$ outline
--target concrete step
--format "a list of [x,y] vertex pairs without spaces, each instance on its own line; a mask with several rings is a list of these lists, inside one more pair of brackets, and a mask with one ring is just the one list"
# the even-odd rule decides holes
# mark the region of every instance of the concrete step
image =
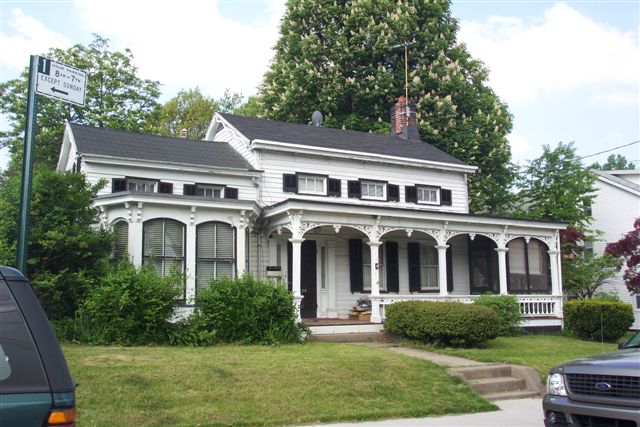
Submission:
[[507,377],[512,375],[510,366],[506,365],[484,365],[480,366],[457,368],[454,371],[468,381],[477,379],[501,377]]
[[526,388],[526,383],[524,379],[517,378],[508,376],[508,377],[483,378],[468,381],[469,385],[477,392],[483,395],[487,394],[521,390]]
[[536,390],[518,390],[516,391],[501,392],[495,393],[483,394],[484,398],[490,401],[502,400],[519,399],[529,398],[536,397],[540,397],[540,393]]
[[383,334],[376,332],[363,332],[359,333],[341,333],[319,334],[313,334],[307,339],[310,341],[333,342],[342,343],[367,342],[374,342],[379,341],[383,338]]

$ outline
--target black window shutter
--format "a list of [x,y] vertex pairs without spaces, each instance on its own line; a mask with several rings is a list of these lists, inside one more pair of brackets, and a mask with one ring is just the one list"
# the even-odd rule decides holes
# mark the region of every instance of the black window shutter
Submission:
[[341,195],[341,180],[339,179],[333,179],[329,178],[327,188],[328,188],[327,195],[329,196],[340,197]]
[[452,248],[451,246],[447,249],[446,254],[446,259],[447,281],[447,288],[448,292],[453,292],[454,288],[453,280],[453,276],[452,253]]
[[398,253],[398,242],[385,242],[386,254],[386,260],[387,264],[386,266],[387,278],[386,276],[387,290],[389,292],[399,292],[399,276]]
[[126,180],[121,178],[113,178],[112,181],[112,193],[126,191]]
[[405,186],[405,201],[408,202],[413,203],[417,203],[417,188],[414,186]]
[[441,189],[440,192],[440,199],[441,205],[451,206],[452,204],[452,191],[448,189]]
[[183,187],[183,194],[186,195],[195,195],[196,193],[196,185],[194,184],[184,184]]
[[81,171],[81,158],[79,155],[76,159],[76,161],[74,164],[74,168],[75,168],[74,172],[76,172],[80,173]]
[[283,174],[283,191],[286,192],[292,192],[297,193],[298,189],[298,185],[297,176],[294,174]]
[[225,187],[224,192],[224,198],[231,199],[238,199],[238,190],[237,188],[229,187]]
[[363,268],[362,245],[362,239],[349,239],[349,256],[350,278],[351,292],[362,292],[363,288]]
[[389,184],[387,186],[387,196],[388,201],[400,201],[399,189],[399,185]]
[[418,242],[409,242],[408,245],[409,287],[410,292],[418,292],[421,290],[420,279],[421,281],[420,272],[420,246]]
[[361,189],[360,182],[358,181],[348,181],[348,197],[351,198],[360,198],[361,196]]
[[172,183],[160,182],[158,186],[158,193],[172,194],[173,192],[173,185]]

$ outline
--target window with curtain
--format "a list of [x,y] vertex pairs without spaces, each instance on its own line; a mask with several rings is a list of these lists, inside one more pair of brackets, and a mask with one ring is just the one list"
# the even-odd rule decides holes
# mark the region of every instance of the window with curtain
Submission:
[[114,246],[113,257],[115,260],[119,260],[123,258],[127,252],[128,248],[128,222],[124,221],[118,221],[113,224],[113,229],[115,237]]
[[524,238],[518,238],[509,242],[507,246],[510,250],[507,252],[508,260],[509,275],[508,288],[509,292],[518,293],[549,293],[551,289],[549,266],[549,258],[544,244],[536,239],[531,239],[527,242]]
[[147,265],[151,264],[160,275],[165,276],[169,274],[173,266],[177,267],[178,271],[185,272],[185,258],[184,254],[185,238],[185,225],[177,221],[169,219],[155,219],[147,221],[143,224],[143,264]]
[[235,276],[235,234],[233,228],[228,224],[216,222],[209,222],[198,225],[196,232],[197,236],[196,251],[196,295],[201,290],[207,288],[211,279],[218,279],[225,276],[232,278]]

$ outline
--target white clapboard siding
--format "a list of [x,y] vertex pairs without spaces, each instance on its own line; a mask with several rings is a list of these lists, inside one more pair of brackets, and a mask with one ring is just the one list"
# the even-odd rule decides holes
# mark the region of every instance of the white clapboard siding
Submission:
[[[594,253],[603,254],[607,243],[614,242],[618,240],[627,233],[632,230],[634,221],[640,214],[640,195],[609,183],[599,178],[596,182],[597,196],[592,206],[592,217],[591,228],[603,233],[594,244]],[[637,303],[637,299],[629,293],[622,277],[624,273],[624,269],[601,288],[602,291],[614,293],[618,295],[622,301],[633,305],[635,318],[634,328],[640,329],[640,309]],[[639,171],[637,175],[633,174],[620,175],[621,178],[634,182],[633,178],[640,175]]]
[[[271,205],[289,198],[303,198],[309,200],[373,205],[433,209],[442,211],[468,213],[467,196],[467,189],[463,173],[444,171],[426,167],[422,168],[373,162],[365,162],[353,160],[301,155],[286,153],[262,152],[260,168],[264,170],[262,182],[262,204]],[[291,174],[296,172],[313,174],[326,175],[332,178],[341,179],[342,194],[340,198],[321,196],[301,195],[283,192],[283,174]],[[381,202],[348,198],[347,181],[360,179],[382,180],[400,186],[400,202]],[[405,202],[404,186],[411,186],[416,184],[431,185],[452,190],[452,206],[431,206]]]
[[256,200],[257,195],[257,191],[250,178],[245,176],[219,175],[212,173],[172,170],[173,169],[149,168],[104,164],[92,162],[85,162],[84,171],[88,181],[92,184],[97,183],[101,178],[107,181],[105,186],[99,191],[98,195],[110,194],[112,191],[111,187],[113,178],[135,177],[161,181],[173,184],[173,194],[178,195],[183,195],[183,185],[195,183],[224,185],[238,189],[238,198],[245,200]]
[[237,152],[247,160],[254,168],[258,169],[260,168],[258,160],[254,152],[248,148],[250,141],[245,137],[228,127],[223,127],[215,134],[215,141],[226,142]]

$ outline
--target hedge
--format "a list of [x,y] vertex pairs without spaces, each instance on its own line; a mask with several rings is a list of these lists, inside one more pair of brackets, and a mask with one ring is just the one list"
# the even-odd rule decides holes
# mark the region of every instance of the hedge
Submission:
[[565,303],[563,311],[566,330],[580,339],[596,341],[615,341],[621,338],[629,329],[633,325],[634,319],[633,311],[631,305],[622,302],[610,301],[599,299],[587,299],[585,300],[573,300]]
[[386,308],[385,329],[394,334],[404,337],[443,346],[473,346],[497,337],[499,332],[500,322],[498,315],[492,309],[478,305],[453,302],[405,301],[392,304]]
[[499,336],[507,336],[520,334],[522,330],[520,326],[523,320],[523,316],[516,296],[512,295],[505,295],[483,294],[475,300],[475,304],[481,305],[493,309],[500,319],[500,325]]

